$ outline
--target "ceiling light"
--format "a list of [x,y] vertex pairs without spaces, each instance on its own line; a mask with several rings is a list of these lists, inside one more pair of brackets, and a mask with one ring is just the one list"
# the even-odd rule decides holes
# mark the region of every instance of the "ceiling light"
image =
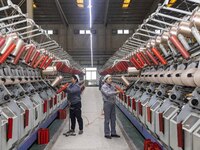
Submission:
[[78,7],[83,8],[85,6],[82,4],[77,4]]
[[124,3],[128,4],[128,2],[129,4],[131,0],[124,0]]
[[77,4],[83,4],[83,0],[77,0]]
[[37,4],[36,6],[35,2],[33,2],[33,8],[37,8]]
[[123,3],[122,8],[128,8],[129,4],[124,4]]

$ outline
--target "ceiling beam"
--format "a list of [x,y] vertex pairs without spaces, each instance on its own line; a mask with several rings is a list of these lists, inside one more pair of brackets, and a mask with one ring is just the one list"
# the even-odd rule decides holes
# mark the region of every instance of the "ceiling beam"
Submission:
[[106,3],[106,8],[105,6],[106,9],[104,19],[104,26],[108,25],[107,24],[107,18],[109,6],[109,1],[111,0],[107,0]]
[[69,23],[64,13],[60,4],[59,0],[55,0],[56,6],[59,12],[61,18],[64,24],[68,27],[69,25]]

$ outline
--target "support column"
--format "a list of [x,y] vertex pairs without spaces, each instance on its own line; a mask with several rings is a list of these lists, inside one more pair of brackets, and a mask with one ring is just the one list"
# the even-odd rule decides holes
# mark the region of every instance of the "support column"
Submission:
[[28,17],[29,18],[33,19],[33,0],[26,0],[26,5],[27,9]]

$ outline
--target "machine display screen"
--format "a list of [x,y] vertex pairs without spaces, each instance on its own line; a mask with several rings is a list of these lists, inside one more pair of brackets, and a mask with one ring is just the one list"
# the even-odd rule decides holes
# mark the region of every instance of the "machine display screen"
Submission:
[[168,117],[175,111],[175,108],[174,107],[170,107],[163,115],[163,116]]
[[146,100],[142,102],[142,104],[146,104],[149,100],[149,98],[146,99]]
[[2,111],[7,115],[5,116],[11,117],[15,117],[13,113],[6,107],[7,108],[3,108]]
[[160,102],[156,102],[152,107],[151,109],[154,110],[158,107],[156,106],[159,106]]
[[184,128],[188,129],[188,130],[192,128],[192,127],[199,119],[199,118],[195,116],[191,116],[185,121],[183,127],[184,125]]

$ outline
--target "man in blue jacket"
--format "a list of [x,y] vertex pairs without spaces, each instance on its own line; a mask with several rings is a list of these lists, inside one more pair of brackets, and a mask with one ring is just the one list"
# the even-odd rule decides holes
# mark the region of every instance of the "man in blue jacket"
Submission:
[[69,84],[69,85],[65,91],[68,95],[68,99],[70,103],[70,111],[71,125],[71,129],[66,133],[70,134],[68,133],[74,133],[75,131],[76,119],[77,119],[79,126],[79,134],[82,134],[83,132],[83,123],[81,108],[82,107],[81,100],[81,89],[78,83],[79,82],[79,78],[78,75],[73,75],[71,79],[71,84]]
[[[104,130],[105,138],[112,139],[110,138],[115,137],[119,138],[120,136],[116,134],[116,118],[115,107],[116,97],[120,92],[115,90],[115,89],[112,85],[112,80],[111,75],[106,75],[104,78],[104,84],[101,89],[103,99],[104,103]],[[110,130],[109,123],[111,123],[111,132]]]

